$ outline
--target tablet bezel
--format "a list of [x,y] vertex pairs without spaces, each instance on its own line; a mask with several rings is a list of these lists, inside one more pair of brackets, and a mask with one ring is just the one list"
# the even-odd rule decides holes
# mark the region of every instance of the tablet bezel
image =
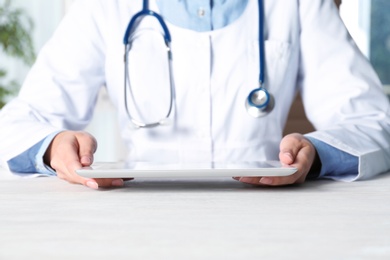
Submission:
[[90,167],[86,167],[75,171],[77,174],[83,177],[90,178],[185,178],[208,177],[265,177],[288,176],[293,174],[298,170],[294,167],[281,165],[280,161],[258,161],[256,162],[222,163],[218,163],[214,162],[210,163],[170,163],[148,162],[138,162],[129,164],[123,163],[107,163],[103,162],[99,163],[95,163]]

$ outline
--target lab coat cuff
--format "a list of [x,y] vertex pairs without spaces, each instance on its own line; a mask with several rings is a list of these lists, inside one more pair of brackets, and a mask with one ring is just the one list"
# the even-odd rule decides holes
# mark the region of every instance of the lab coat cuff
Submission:
[[319,178],[327,178],[335,180],[343,180],[348,181],[355,178],[358,174],[359,159],[358,157],[343,151],[311,136],[304,135],[314,146],[316,150],[322,165],[319,174]]

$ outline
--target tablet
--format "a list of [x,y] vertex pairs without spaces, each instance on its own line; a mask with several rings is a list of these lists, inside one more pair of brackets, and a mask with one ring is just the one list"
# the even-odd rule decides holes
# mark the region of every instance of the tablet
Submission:
[[291,175],[297,171],[296,168],[288,166],[282,166],[279,161],[257,161],[255,162],[223,163],[211,162],[213,163],[170,163],[148,162],[118,163],[95,163],[90,167],[83,168],[75,171],[76,173],[83,177],[92,178],[156,178],[205,177],[253,177],[276,176],[286,176]]

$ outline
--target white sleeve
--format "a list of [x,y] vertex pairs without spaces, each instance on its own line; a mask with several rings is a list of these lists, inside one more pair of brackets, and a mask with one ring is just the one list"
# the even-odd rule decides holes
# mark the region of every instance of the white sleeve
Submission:
[[326,0],[300,0],[301,32],[301,68],[300,82],[306,114],[317,130],[309,135],[347,153],[359,157],[359,171],[354,178],[350,178],[347,180],[366,179],[390,169],[390,134],[389,101],[383,91],[380,81],[369,63],[354,44],[338,14],[337,10],[332,1]]
[[104,64],[105,59],[104,48],[104,40],[101,36],[97,23],[98,19],[104,19],[100,5],[100,1],[88,0],[80,0],[75,3],[50,40],[41,51],[36,62],[29,73],[21,89],[19,96],[3,108],[0,114],[0,141],[1,145],[0,156],[3,163],[20,154],[37,143],[51,133],[64,129],[79,130],[84,128],[91,119],[98,92],[105,81]]

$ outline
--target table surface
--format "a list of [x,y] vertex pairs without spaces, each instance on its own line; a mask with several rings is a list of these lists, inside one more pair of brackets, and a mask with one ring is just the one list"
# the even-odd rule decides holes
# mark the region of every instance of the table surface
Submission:
[[0,259],[110,259],[199,259],[390,259],[390,174],[384,174],[372,180],[348,183],[320,180],[294,186],[274,188],[248,186],[228,178],[210,179],[140,179],[128,182],[124,188],[92,190],[82,186],[69,184],[55,177],[27,178],[4,178],[0,180]]

